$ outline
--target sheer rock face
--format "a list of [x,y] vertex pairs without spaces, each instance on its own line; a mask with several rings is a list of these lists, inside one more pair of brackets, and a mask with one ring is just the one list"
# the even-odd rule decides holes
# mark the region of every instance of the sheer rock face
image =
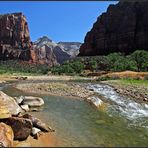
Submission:
[[10,14],[0,15],[0,60],[20,60],[27,61],[31,63],[42,64],[47,64],[50,66],[56,65],[57,63],[55,56],[53,54],[46,46],[39,49],[34,47],[33,43],[30,40],[30,36],[29,32],[28,25],[26,18],[22,13],[14,13]]
[[128,54],[138,49],[147,50],[148,50],[148,2],[144,1],[146,2],[136,0],[132,1],[121,0],[118,4],[114,5],[110,5],[107,10],[107,12],[98,17],[97,21],[94,24],[91,30],[86,35],[84,42],[80,48],[80,54],[78,54],[82,56],[93,55],[105,55],[114,52],[122,52],[126,54]]
[[27,61],[31,59],[30,51],[31,45],[29,32],[28,25],[26,19],[26,17],[21,13],[11,13],[13,14],[8,14],[0,15],[0,60],[16,59],[27,60]]
[[29,48],[30,44],[30,38],[28,26],[26,19],[26,17],[21,13],[14,13],[12,14],[1,15],[0,18],[0,40],[2,44],[7,44],[15,48],[24,49]]

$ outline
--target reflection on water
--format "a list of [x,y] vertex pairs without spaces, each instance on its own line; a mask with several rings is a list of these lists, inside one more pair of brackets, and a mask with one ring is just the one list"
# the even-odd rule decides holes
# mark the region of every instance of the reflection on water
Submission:
[[[148,146],[148,131],[146,128],[138,126],[129,126],[130,121],[123,116],[119,116],[120,112],[118,114],[114,114],[114,112],[109,113],[109,109],[107,112],[98,110],[86,102],[69,98],[60,97],[52,96],[42,96],[45,102],[44,108],[42,112],[32,112],[36,117],[40,117],[44,121],[48,122],[50,126],[56,130],[56,134],[59,141],[57,146]],[[12,96],[21,95],[23,93],[13,88],[9,87],[4,89],[6,93]]]

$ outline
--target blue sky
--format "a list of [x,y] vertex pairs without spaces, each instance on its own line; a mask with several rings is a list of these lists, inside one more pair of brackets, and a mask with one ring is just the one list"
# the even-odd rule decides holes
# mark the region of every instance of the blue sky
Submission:
[[40,37],[45,35],[57,42],[60,41],[78,41],[83,42],[86,34],[92,27],[98,16],[103,12],[105,12],[109,4],[114,4],[118,2],[116,1],[111,1],[107,2],[107,1],[79,2],[73,1],[65,2],[67,1],[61,2],[56,1],[54,2],[36,2],[3,2],[1,0],[0,5],[0,14],[15,12],[23,12],[27,18],[27,22],[28,20],[30,34],[32,41],[34,41]]

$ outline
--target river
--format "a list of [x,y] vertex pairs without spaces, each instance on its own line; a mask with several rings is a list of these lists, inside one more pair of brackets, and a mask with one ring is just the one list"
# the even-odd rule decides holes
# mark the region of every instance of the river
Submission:
[[[85,101],[71,98],[69,97],[52,96],[44,95],[39,95],[44,99],[45,103],[44,107],[42,108],[40,112],[31,112],[34,116],[38,117],[47,123],[56,130],[57,146],[82,146],[86,147],[91,146],[111,146],[116,147],[125,146],[123,147],[130,146],[140,147],[143,146],[148,146],[148,106],[145,104],[139,104],[133,101],[118,94],[109,86],[101,84],[94,84],[88,83],[88,88],[91,89],[103,97],[99,98],[108,103],[107,110],[100,110],[96,108],[92,105]],[[14,88],[10,85],[4,85],[1,89],[9,95],[13,97],[23,95],[33,95],[28,93],[24,93]]]

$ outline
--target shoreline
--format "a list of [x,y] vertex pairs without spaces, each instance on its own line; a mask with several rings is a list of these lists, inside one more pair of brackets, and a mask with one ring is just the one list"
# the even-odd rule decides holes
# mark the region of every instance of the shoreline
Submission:
[[114,88],[115,91],[122,96],[125,96],[132,100],[133,100],[138,103],[144,103],[148,104],[148,87],[146,86],[142,86],[137,84],[127,83],[127,84],[123,82],[125,81],[120,80],[106,80],[108,81],[103,81],[100,83],[108,85]]
[[86,98],[87,98],[95,93],[86,88],[85,84],[77,83],[71,82],[73,83],[53,82],[38,82],[36,83],[32,82],[30,83],[16,84],[16,85],[12,87],[14,87],[19,90],[30,93],[37,94],[45,95],[58,96],[68,97],[76,99],[83,100]]

